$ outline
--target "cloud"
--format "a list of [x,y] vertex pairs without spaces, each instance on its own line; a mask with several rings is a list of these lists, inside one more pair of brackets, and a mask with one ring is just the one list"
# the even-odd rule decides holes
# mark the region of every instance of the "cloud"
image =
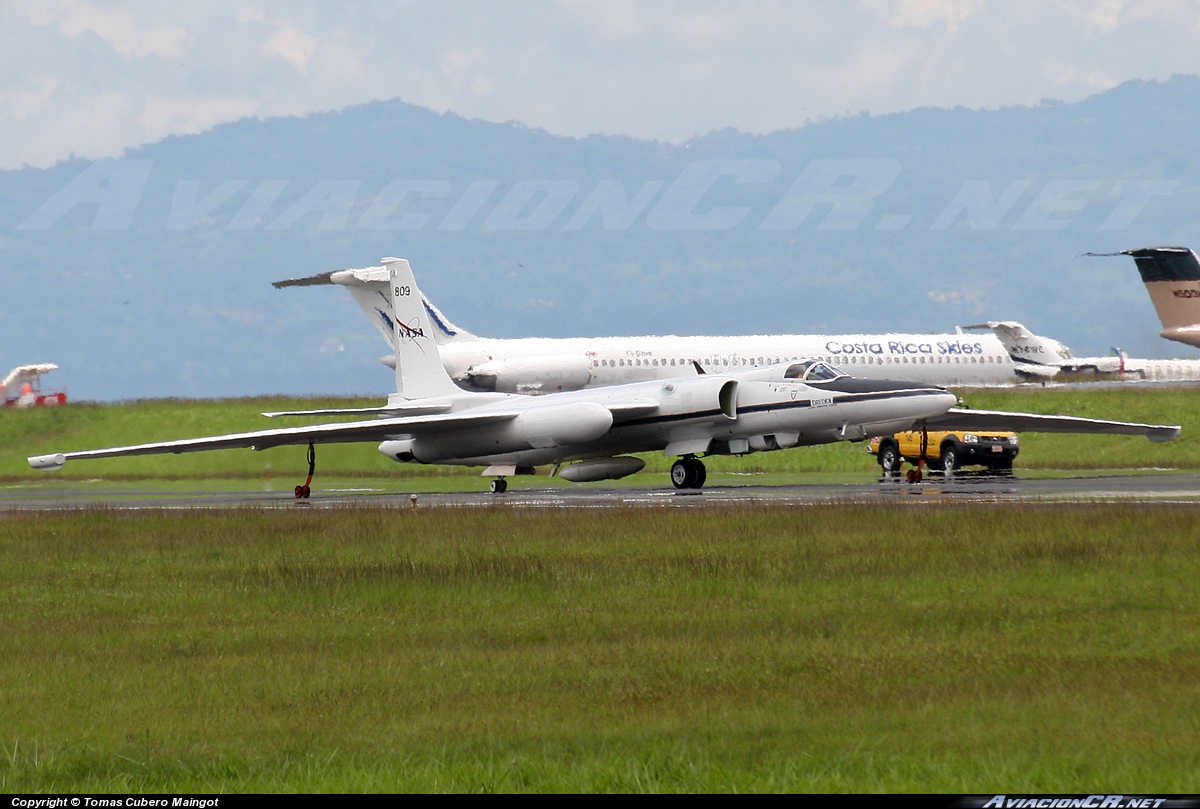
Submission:
[[1084,21],[1089,30],[1102,32],[1106,34],[1115,31],[1120,24],[1122,12],[1127,5],[1127,0],[1068,0],[1062,4],[1065,9],[1074,16]]
[[0,93],[0,104],[8,107],[14,119],[22,121],[46,109],[51,105],[53,95],[59,84],[55,78],[45,77],[39,83],[37,89],[21,89]]
[[921,42],[913,39],[866,43],[858,49],[850,63],[817,68],[811,75],[811,84],[821,88],[827,97],[845,98],[883,91],[897,83],[904,81],[906,70],[919,64],[925,51]]
[[561,0],[564,7],[578,14],[590,24],[595,26],[595,30],[605,39],[622,39],[646,33],[645,19],[636,0]]
[[275,33],[265,41],[261,49],[264,54],[278,56],[286,61],[301,73],[306,73],[308,63],[317,49],[317,40],[292,24],[283,23]]
[[60,31],[70,40],[75,40],[87,32],[93,34],[111,47],[114,51],[127,60],[149,56],[180,57],[186,52],[187,30],[179,26],[158,25],[143,27],[138,25],[132,13],[125,9],[100,8],[82,0],[27,0],[16,4],[15,8],[23,12],[27,20],[35,26],[58,25]]
[[[154,0],[11,0],[0,12],[0,165],[45,164],[72,152],[99,157],[173,133],[190,133],[245,115],[301,115],[389,97],[495,121],[516,120],[560,134],[580,136],[598,132],[679,141],[726,126],[761,133],[860,110],[880,114],[928,106],[996,107],[1055,98],[1071,101],[1129,79],[1165,79],[1174,73],[1200,73],[1200,7],[1192,0],[863,0],[847,3],[806,0],[547,0],[534,4],[390,3],[350,0],[336,6],[305,0],[214,0],[204,4],[162,4]],[[80,111],[102,98],[123,100],[97,127],[78,125]]]
[[157,138],[172,134],[192,134],[200,132],[217,124],[235,120],[253,115],[259,106],[254,100],[234,98],[215,98],[199,100],[180,100],[153,96],[146,98],[142,112],[138,117],[138,123],[152,136]]
[[290,20],[283,18],[269,18],[262,9],[254,7],[244,7],[238,10],[235,19],[242,24],[265,24],[277,29],[261,44],[261,52],[266,55],[279,57],[303,74],[307,73],[309,62],[317,51],[318,41]]
[[894,27],[927,28],[939,23],[944,24],[947,31],[954,34],[959,25],[984,8],[985,0],[860,0],[860,6],[874,11],[877,17],[888,25]]
[[487,53],[480,48],[473,51],[451,50],[442,54],[440,61],[441,73],[454,89],[468,89],[472,93],[478,95],[487,95],[495,89],[495,80],[482,70],[480,66],[487,58]]

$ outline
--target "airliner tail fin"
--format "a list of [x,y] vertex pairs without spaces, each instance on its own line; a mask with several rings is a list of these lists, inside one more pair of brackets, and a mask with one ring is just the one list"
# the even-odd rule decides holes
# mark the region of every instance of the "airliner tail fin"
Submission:
[[1134,259],[1163,327],[1161,337],[1200,347],[1200,261],[1192,249],[1181,247],[1158,247],[1120,251]]

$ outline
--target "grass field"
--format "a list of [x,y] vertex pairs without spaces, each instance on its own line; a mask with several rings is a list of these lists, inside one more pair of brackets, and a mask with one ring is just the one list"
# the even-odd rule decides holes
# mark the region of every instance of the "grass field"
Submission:
[[576,511],[373,509],[146,513],[141,518],[103,510],[48,515],[0,514],[0,682],[0,789],[5,791],[348,790],[675,790],[1196,792],[1200,784],[1200,509],[1096,505],[1069,507],[792,508]]
[[[1087,436],[1023,435],[1018,470],[1081,470],[1145,468],[1200,469],[1200,387],[1133,386],[1097,389],[1076,387],[961,391],[969,406],[981,409],[1003,409],[1183,425],[1182,439],[1169,444],[1152,444],[1141,438],[1118,436]],[[376,405],[374,400],[328,400],[240,399],[236,400],[156,400],[119,404],[72,404],[59,409],[0,410],[0,481],[47,480],[46,474],[32,471],[24,460],[30,455],[283,426],[280,421],[261,418],[261,410]],[[77,462],[54,474],[55,478],[153,480],[222,478],[261,479],[268,473],[288,480],[305,475],[304,447],[281,447],[259,453],[243,450]],[[862,443],[832,445],[708,460],[710,473],[829,474],[869,477],[878,471]],[[446,488],[479,488],[478,470],[396,464],[378,453],[373,444],[321,446],[318,450],[318,488],[322,475],[402,478],[435,476],[445,479]],[[648,473],[665,473],[671,462],[657,453],[647,453]],[[644,486],[649,478],[644,474],[629,480]]]

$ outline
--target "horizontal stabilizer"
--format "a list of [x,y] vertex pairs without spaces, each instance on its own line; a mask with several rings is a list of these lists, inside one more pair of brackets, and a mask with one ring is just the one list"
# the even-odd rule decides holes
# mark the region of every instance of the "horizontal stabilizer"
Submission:
[[[388,269],[384,265],[332,271],[306,277],[273,282],[272,286],[278,289],[309,286],[336,285],[344,287],[349,291],[363,311],[380,332],[391,348],[395,349],[394,330],[394,314],[390,298]],[[422,294],[421,301],[428,316],[435,342],[442,345],[454,342],[477,340],[477,336],[455,325],[433,304]]]
[[1051,415],[951,408],[946,414],[926,419],[925,428],[932,430],[953,430],[1064,433],[1126,435],[1141,435],[1153,442],[1173,441],[1181,432],[1180,426],[1157,425],[1093,419],[1061,415]]
[[327,272],[305,278],[293,279],[289,279],[273,282],[272,286],[278,289],[292,287],[296,287],[320,285],[330,285],[334,283],[331,279],[333,272]]

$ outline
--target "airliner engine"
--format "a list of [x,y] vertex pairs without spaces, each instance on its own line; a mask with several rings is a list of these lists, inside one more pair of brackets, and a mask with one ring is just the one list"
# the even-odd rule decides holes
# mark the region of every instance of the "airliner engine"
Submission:
[[590,360],[581,354],[562,354],[533,357],[493,360],[473,365],[454,379],[459,385],[473,390],[524,393],[546,393],[582,389],[591,379]]

